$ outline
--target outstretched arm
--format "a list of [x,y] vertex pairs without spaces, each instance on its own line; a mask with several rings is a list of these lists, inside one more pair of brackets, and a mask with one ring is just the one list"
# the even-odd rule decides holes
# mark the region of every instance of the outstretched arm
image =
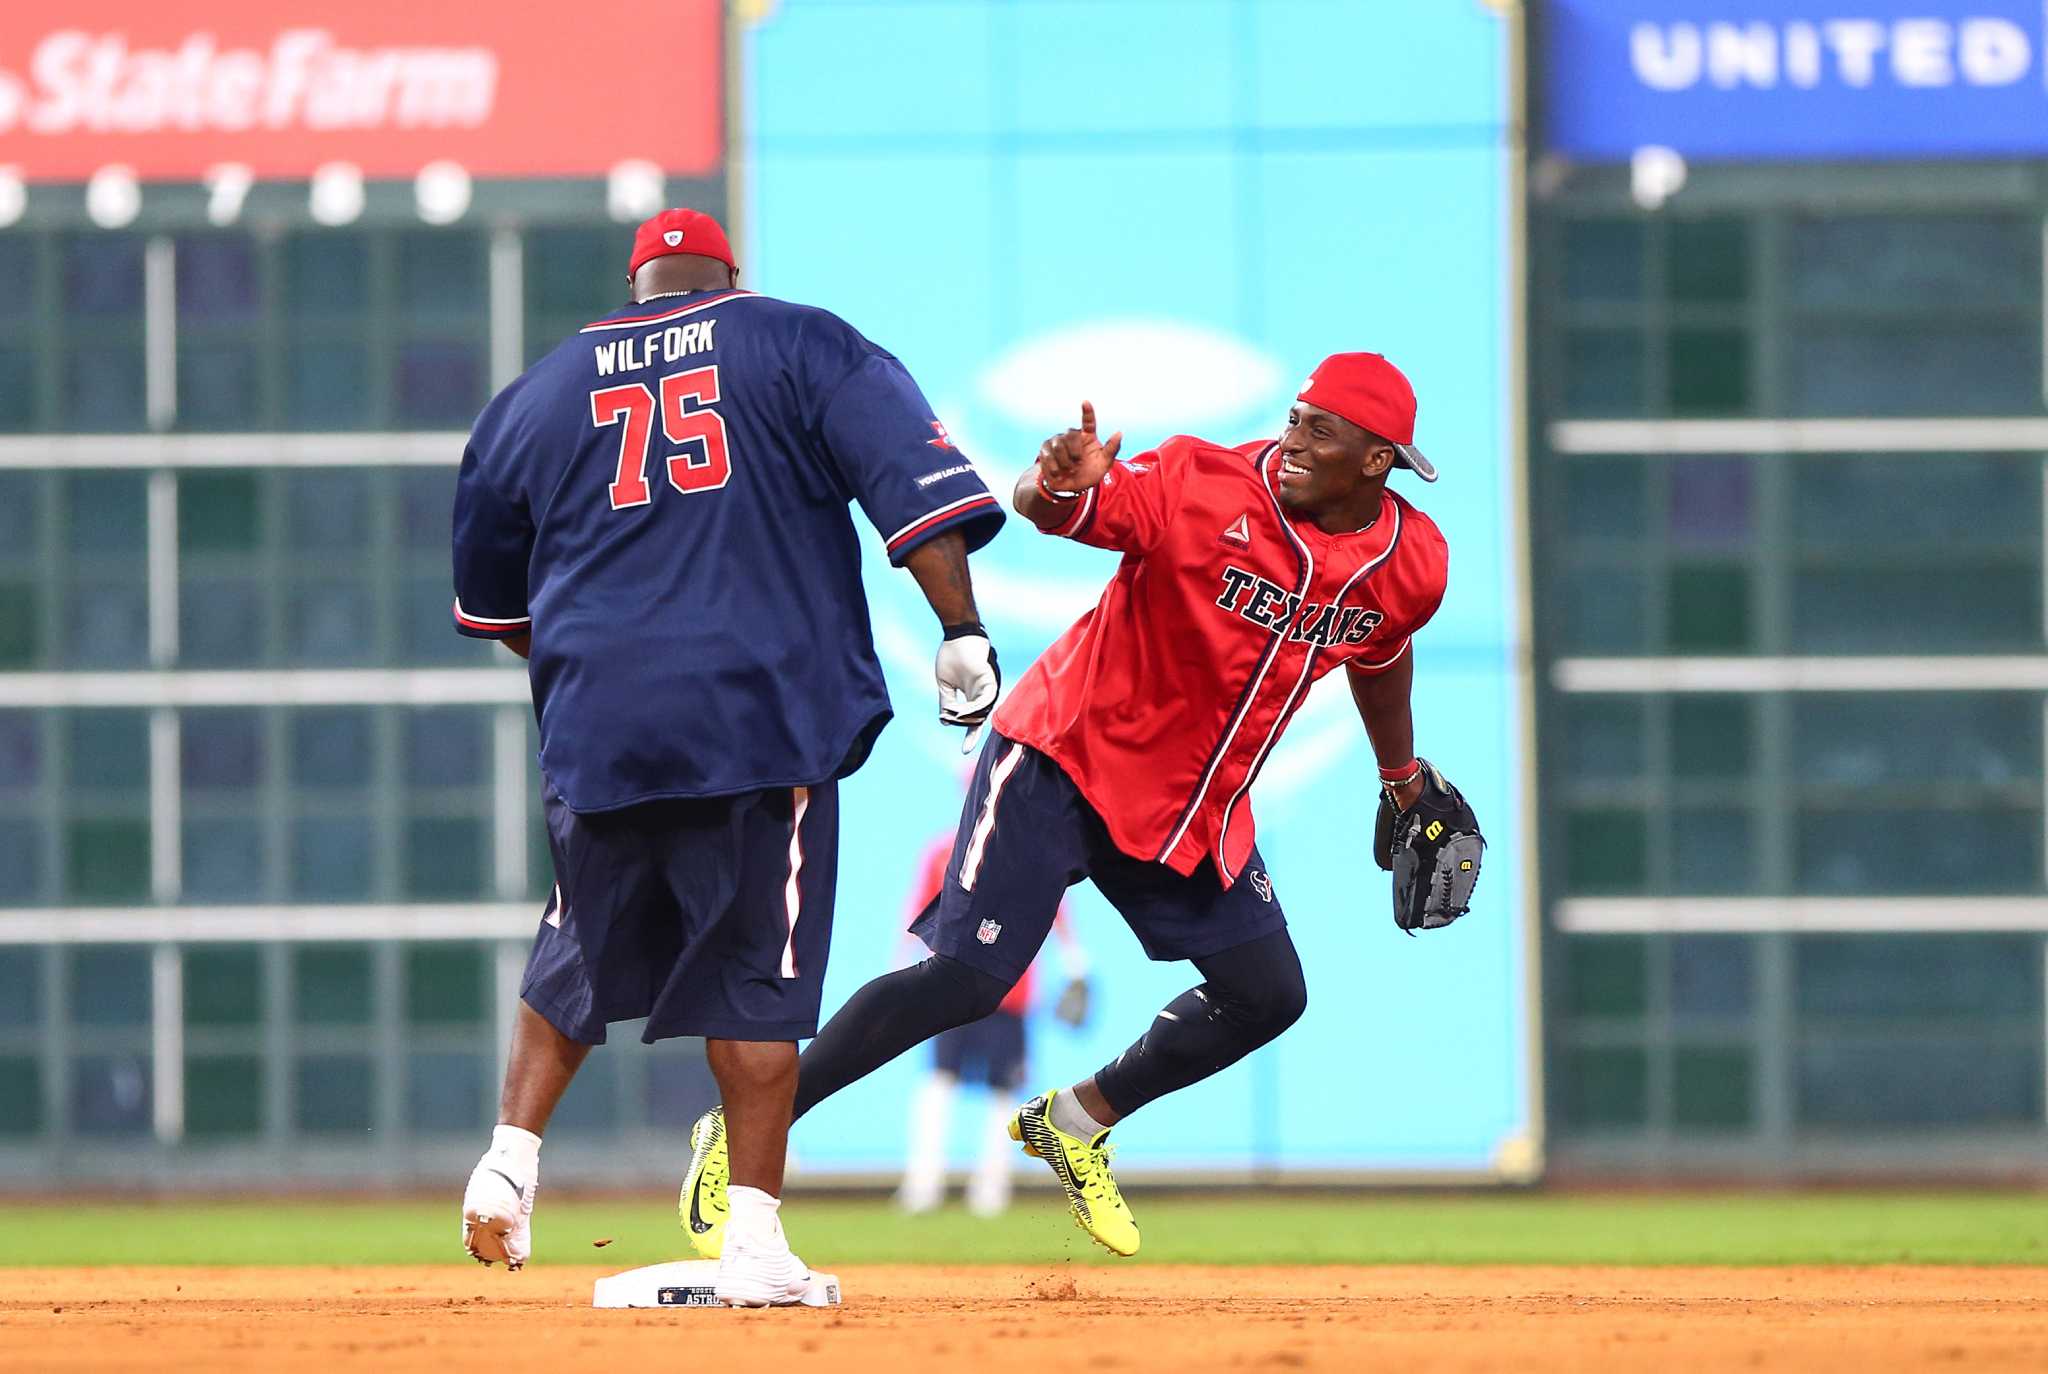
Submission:
[[1121,448],[1122,435],[1120,430],[1105,442],[1097,438],[1095,413],[1091,402],[1081,402],[1081,426],[1045,440],[1034,463],[1020,476],[1013,494],[1013,507],[1040,529],[1058,528],[1073,516],[1073,501],[1080,493],[1099,484]]
[[[1391,770],[1416,759],[1411,701],[1414,672],[1413,643],[1390,667],[1370,674],[1347,668],[1350,689],[1381,768]],[[1413,806],[1425,786],[1419,774],[1394,790],[1396,804],[1405,810]]]

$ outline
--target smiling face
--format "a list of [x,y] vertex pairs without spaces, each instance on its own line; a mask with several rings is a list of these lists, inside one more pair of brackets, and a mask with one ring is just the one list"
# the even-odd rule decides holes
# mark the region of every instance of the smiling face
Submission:
[[1378,492],[1395,457],[1393,445],[1346,419],[1303,401],[1295,401],[1279,443],[1282,462],[1278,480],[1280,500],[1287,509],[1314,518],[1355,509],[1365,513],[1363,524],[1377,512]]

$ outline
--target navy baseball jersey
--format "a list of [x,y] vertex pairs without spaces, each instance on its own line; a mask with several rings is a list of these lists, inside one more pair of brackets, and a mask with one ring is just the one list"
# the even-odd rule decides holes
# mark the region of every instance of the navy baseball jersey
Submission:
[[850,501],[858,501],[897,565],[927,539],[957,529],[974,549],[994,537],[1003,513],[899,361],[829,312],[743,291],[694,292],[624,305],[565,341],[494,398],[479,416],[462,460],[454,512],[455,625],[462,634],[497,639],[531,631],[530,678],[541,731],[541,769],[572,811],[607,811],[658,798],[705,797],[825,782],[857,769],[891,712],[873,645]]

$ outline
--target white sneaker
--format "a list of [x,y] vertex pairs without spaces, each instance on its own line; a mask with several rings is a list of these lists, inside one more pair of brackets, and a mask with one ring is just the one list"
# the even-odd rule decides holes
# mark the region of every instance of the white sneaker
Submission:
[[811,1271],[784,1243],[773,1249],[728,1239],[720,1259],[715,1289],[717,1300],[736,1307],[761,1307],[798,1305],[811,1284]]
[[487,1154],[471,1174],[462,1203],[462,1240],[468,1253],[486,1266],[502,1260],[513,1272],[523,1267],[531,1253],[531,1221],[537,1189],[537,1176],[523,1184],[511,1177],[502,1167],[507,1161],[495,1154]]

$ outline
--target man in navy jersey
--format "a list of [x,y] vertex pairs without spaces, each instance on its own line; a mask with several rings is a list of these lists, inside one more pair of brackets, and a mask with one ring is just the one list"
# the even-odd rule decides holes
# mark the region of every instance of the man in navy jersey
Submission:
[[639,226],[627,272],[633,299],[562,343],[492,400],[477,420],[461,465],[454,515],[455,628],[500,641],[529,661],[555,881],[526,971],[496,1132],[463,1198],[463,1243],[478,1260],[520,1268],[529,1255],[541,1133],[578,1067],[610,1022],[645,1018],[643,1040],[702,1035],[721,1094],[731,1190],[717,1295],[733,1305],[789,1305],[805,1291],[809,1274],[783,1238],[778,1210],[800,1039],[815,1034],[833,914],[838,780],[859,768],[891,713],[870,633],[852,500],[883,535],[891,562],[914,575],[943,627],[936,667],[942,722],[973,728],[988,717],[1001,686],[995,655],[977,618],[966,556],[994,536],[1003,514],[900,363],[831,313],[742,291],[725,231],[703,213],[669,209]]

